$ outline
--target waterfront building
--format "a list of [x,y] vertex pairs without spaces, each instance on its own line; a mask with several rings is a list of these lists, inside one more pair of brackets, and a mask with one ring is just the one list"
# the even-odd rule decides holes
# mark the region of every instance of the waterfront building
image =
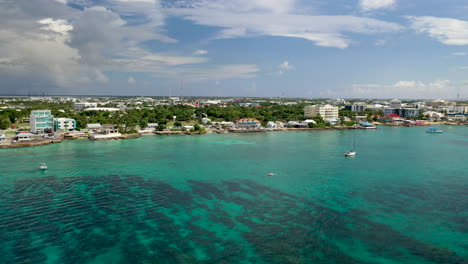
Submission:
[[20,142],[26,141],[30,141],[34,139],[33,136],[35,136],[31,133],[27,132],[21,132],[16,135],[16,139]]
[[95,132],[97,132],[101,130],[102,128],[101,124],[97,123],[90,123],[92,124],[87,124],[87,127],[88,131]]
[[446,118],[451,121],[464,122],[468,120],[468,114],[462,113],[454,113],[452,114],[448,114],[447,113]]
[[339,124],[340,120],[339,118],[327,118],[329,119],[324,119],[325,122],[330,124],[333,125]]
[[411,108],[382,108],[383,113],[384,111],[384,116],[388,116],[393,114],[406,118],[418,117],[419,115],[419,109]]
[[261,123],[259,120],[251,118],[245,118],[238,120],[236,123],[237,128],[248,129],[257,129],[261,127]]
[[4,141],[6,137],[5,136],[4,132],[0,132],[0,142]]
[[405,118],[419,117],[419,109],[409,108],[402,108],[400,109],[396,109],[396,114],[397,114]]
[[423,113],[423,115],[428,117],[429,119],[434,120],[439,120],[443,118],[444,116],[444,114],[438,112],[432,111],[427,111]]
[[306,106],[304,109],[304,117],[307,118],[313,117],[320,116],[324,119],[329,119],[336,118],[336,120],[339,116],[338,112],[340,108],[330,105],[326,104],[328,105],[322,105],[324,106],[318,105]]
[[116,125],[110,124],[103,124],[102,127],[102,133],[105,134],[109,135],[110,134],[116,134],[118,133],[118,129],[114,126]]
[[397,123],[404,122],[405,119],[396,114],[390,114],[386,116],[385,119],[391,122]]
[[74,119],[66,118],[56,118],[54,119],[55,127],[55,131],[66,131],[75,130],[76,128],[76,122]]
[[36,133],[53,132],[54,128],[54,118],[50,110],[33,110],[35,111],[31,111],[30,117],[29,122],[30,120],[30,132],[32,133]]
[[271,121],[270,120],[267,124],[267,128],[274,129],[278,128],[277,127],[277,124],[275,122]]
[[82,102],[78,102],[80,103],[75,103],[74,105],[74,109],[77,110],[82,110],[86,108],[93,108],[98,106],[98,104],[96,103]]

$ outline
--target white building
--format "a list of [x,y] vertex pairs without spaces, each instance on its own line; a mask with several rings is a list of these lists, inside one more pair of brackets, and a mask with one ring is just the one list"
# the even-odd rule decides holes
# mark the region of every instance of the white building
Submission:
[[97,107],[98,104],[96,103],[82,102],[78,102],[80,103],[75,103],[74,105],[74,109],[77,110],[81,110],[86,108],[90,108]]
[[26,141],[30,141],[34,139],[34,135],[32,133],[26,132],[21,132],[17,134],[16,137],[19,142]]
[[427,111],[423,113],[424,116],[428,116],[430,118],[428,119],[435,120],[439,120],[443,118],[444,116],[444,114],[438,112],[432,111]]
[[402,107],[402,103],[401,100],[395,99],[394,99],[390,101],[389,107],[392,108],[400,108]]
[[268,128],[272,129],[276,129],[277,128],[277,124],[274,122],[273,121],[269,121],[266,126]]
[[304,109],[304,117],[307,118],[313,117],[320,116],[324,119],[327,119],[338,118],[339,114],[338,115],[339,108],[331,105],[326,104],[328,105],[319,106],[321,105],[306,106]]
[[54,119],[55,127],[55,131],[61,131],[65,130],[66,131],[75,130],[76,128],[76,122],[74,119],[64,118],[56,118]]
[[35,133],[43,133],[49,131],[53,131],[54,129],[54,119],[52,114],[51,116],[51,111],[49,110],[33,110],[35,111],[31,111],[30,117],[29,122],[30,120],[30,132]]
[[468,114],[460,113],[456,113],[452,114],[447,114],[446,116],[448,120],[452,121],[463,122],[467,120],[468,116]]
[[459,113],[463,113],[467,114],[468,112],[468,106],[455,106],[454,108],[454,112]]
[[202,124],[207,125],[207,124],[211,123],[211,119],[205,117],[203,118],[202,119]]
[[6,137],[5,136],[4,132],[0,132],[0,142],[5,140]]
[[340,98],[335,98],[337,99],[330,99],[326,101],[326,104],[335,105],[345,105],[346,103],[346,101],[345,100]]
[[101,124],[97,123],[89,123],[91,124],[87,124],[87,127],[88,131],[96,132],[101,130],[102,128]]
[[112,112],[116,112],[121,110],[120,108],[116,108],[100,107],[90,107],[92,108],[87,108],[83,110],[86,111],[101,111]]

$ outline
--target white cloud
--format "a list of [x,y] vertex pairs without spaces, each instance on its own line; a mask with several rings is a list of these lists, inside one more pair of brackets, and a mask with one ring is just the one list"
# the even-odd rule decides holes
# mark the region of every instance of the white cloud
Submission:
[[387,40],[383,39],[379,39],[381,40],[377,40],[374,44],[376,46],[381,47],[387,45]]
[[54,0],[57,2],[63,4],[67,4],[67,0]]
[[350,90],[343,92],[345,96],[357,98],[403,98],[420,99],[443,98],[453,98],[456,94],[456,86],[450,80],[435,80],[435,81],[427,83],[419,81],[399,81],[391,85],[375,84],[353,84]]
[[294,69],[295,67],[292,65],[287,61],[282,61],[284,62],[277,66],[278,70],[279,68],[278,73],[279,75],[283,75],[286,72]]
[[452,53],[452,55],[457,56],[467,56],[468,54],[467,52],[454,52],[456,53]]
[[135,84],[136,80],[131,76],[130,76],[127,81],[129,85],[130,84],[132,85]]
[[279,65],[278,64],[278,68],[282,69],[283,70],[290,70],[294,69],[294,66],[288,63],[290,62],[287,61],[285,61]]
[[239,0],[231,1],[227,3],[220,0],[200,0],[187,5],[186,2],[167,9],[168,14],[192,21],[197,24],[223,28],[217,37],[221,39],[245,37],[266,36],[274,36],[306,39],[320,46],[328,47],[345,48],[349,46],[351,41],[345,33],[375,34],[389,32],[396,32],[402,29],[399,24],[381,21],[376,19],[351,16],[323,16],[299,14],[299,10],[295,5],[295,1],[279,2],[281,1]]
[[393,7],[396,3],[396,0],[360,0],[359,5],[361,9],[365,11],[369,11],[379,9],[384,9]]
[[206,50],[196,50],[194,53],[194,55],[204,55],[208,54],[208,51]]
[[39,20],[38,23],[41,24],[46,25],[41,29],[48,30],[64,35],[67,35],[69,31],[73,30],[73,26],[68,23],[67,21],[60,19],[55,20],[51,18],[44,18],[46,19]]
[[135,3],[143,2],[144,3],[149,3],[154,4],[158,2],[155,0],[116,0],[114,1],[120,2]]
[[426,16],[422,17],[411,16],[407,17],[411,23],[411,28],[417,31],[417,32],[424,33],[446,45],[468,45],[468,21],[456,19],[448,18],[442,18]]
[[148,61],[152,61],[161,63],[173,66],[176,65],[196,64],[201,63],[208,61],[208,59],[201,57],[176,56],[170,56],[155,54],[153,54],[139,59],[139,60]]

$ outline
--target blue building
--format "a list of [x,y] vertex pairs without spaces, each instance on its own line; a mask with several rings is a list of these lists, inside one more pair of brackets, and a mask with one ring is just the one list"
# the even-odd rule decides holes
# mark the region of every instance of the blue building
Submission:
[[35,110],[31,112],[30,117],[30,132],[33,133],[40,133],[53,132],[54,130],[54,118],[50,110]]
[[388,116],[392,114],[395,114],[400,116],[401,117],[406,118],[410,118],[415,117],[415,118],[419,116],[419,109],[409,108],[383,108],[384,116]]

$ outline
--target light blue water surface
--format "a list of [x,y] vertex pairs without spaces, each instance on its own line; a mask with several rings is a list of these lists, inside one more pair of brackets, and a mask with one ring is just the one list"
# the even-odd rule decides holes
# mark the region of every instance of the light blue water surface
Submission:
[[[146,136],[132,140],[93,141],[79,140],[32,148],[0,150],[0,247],[1,263],[468,263],[468,127],[445,126],[443,134],[426,134],[424,128],[381,127],[376,130],[275,132],[252,134],[212,134],[200,136]],[[350,148],[354,136],[356,158],[344,158],[343,153]],[[37,168],[42,161],[50,167],[45,173]]]

